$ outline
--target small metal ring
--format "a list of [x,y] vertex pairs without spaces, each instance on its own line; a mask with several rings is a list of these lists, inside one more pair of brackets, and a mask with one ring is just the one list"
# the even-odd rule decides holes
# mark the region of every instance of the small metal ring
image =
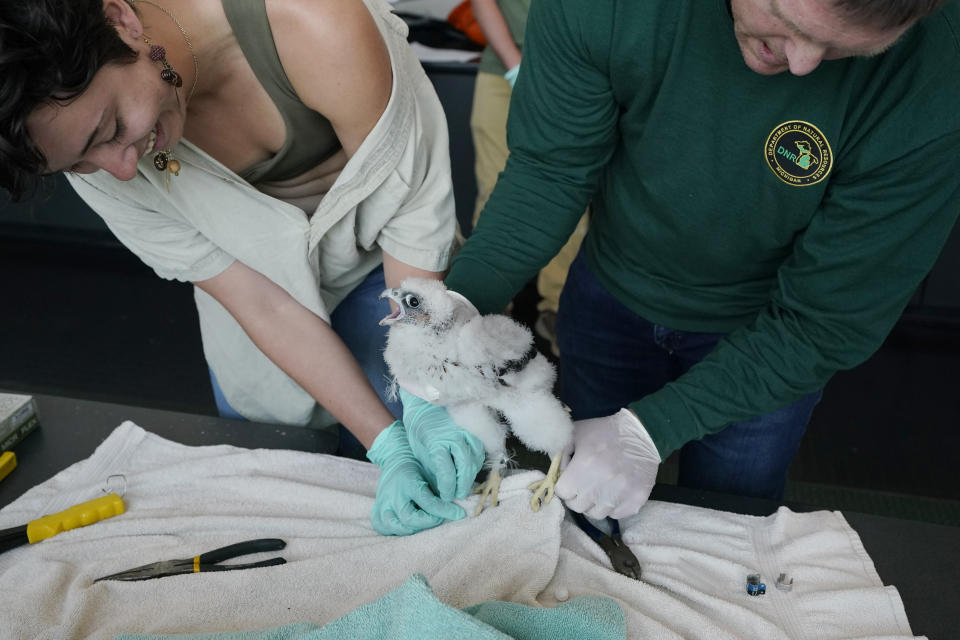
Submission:
[[775,584],[776,588],[780,590],[789,592],[792,588],[793,584],[793,577],[786,573],[780,573],[778,578]]
[[[113,474],[107,477],[101,490],[105,494],[115,493],[122,497],[124,496],[127,488],[127,480],[125,474]],[[111,488],[115,486],[119,486],[118,489]]]

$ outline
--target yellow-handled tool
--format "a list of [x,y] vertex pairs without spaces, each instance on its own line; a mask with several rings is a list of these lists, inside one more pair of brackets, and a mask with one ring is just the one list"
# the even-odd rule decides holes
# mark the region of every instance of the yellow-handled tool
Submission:
[[16,457],[14,453],[10,451],[5,451],[0,454],[0,480],[2,480],[17,467]]
[[0,553],[26,543],[35,543],[54,536],[64,531],[92,524],[125,512],[125,506],[121,496],[112,493],[74,506],[60,512],[42,517],[20,526],[0,531]]

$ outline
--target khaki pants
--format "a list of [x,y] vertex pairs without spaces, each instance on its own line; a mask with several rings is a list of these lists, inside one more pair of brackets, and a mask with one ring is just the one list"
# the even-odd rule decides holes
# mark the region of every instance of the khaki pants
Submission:
[[[476,79],[470,123],[474,147],[477,196],[472,222],[475,226],[501,172],[504,168],[509,153],[506,141],[506,125],[511,92],[509,82],[499,75],[479,72]],[[569,267],[576,255],[588,227],[588,214],[584,213],[570,238],[557,255],[539,272],[537,286],[541,299],[537,310],[557,311],[559,297]]]

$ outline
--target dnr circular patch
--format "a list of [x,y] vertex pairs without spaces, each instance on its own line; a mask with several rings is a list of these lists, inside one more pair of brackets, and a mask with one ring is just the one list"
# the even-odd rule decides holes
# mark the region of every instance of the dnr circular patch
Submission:
[[778,125],[768,136],[765,146],[766,162],[775,175],[782,181],[792,186],[802,187],[819,183],[829,174],[833,164],[832,150],[825,136],[817,127],[805,121],[793,120]]

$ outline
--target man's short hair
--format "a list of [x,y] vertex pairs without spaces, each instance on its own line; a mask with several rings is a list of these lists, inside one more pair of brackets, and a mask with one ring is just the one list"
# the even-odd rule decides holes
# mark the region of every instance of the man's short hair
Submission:
[[892,29],[910,24],[932,13],[941,7],[948,0],[834,0],[835,5],[855,22],[883,30]]
[[15,202],[35,189],[47,166],[46,160],[29,136],[26,123],[28,117],[39,105],[55,103],[65,104],[86,90],[99,70],[109,63],[130,63],[137,59],[137,53],[124,42],[103,13],[103,0],[3,0],[0,4],[0,184]]

